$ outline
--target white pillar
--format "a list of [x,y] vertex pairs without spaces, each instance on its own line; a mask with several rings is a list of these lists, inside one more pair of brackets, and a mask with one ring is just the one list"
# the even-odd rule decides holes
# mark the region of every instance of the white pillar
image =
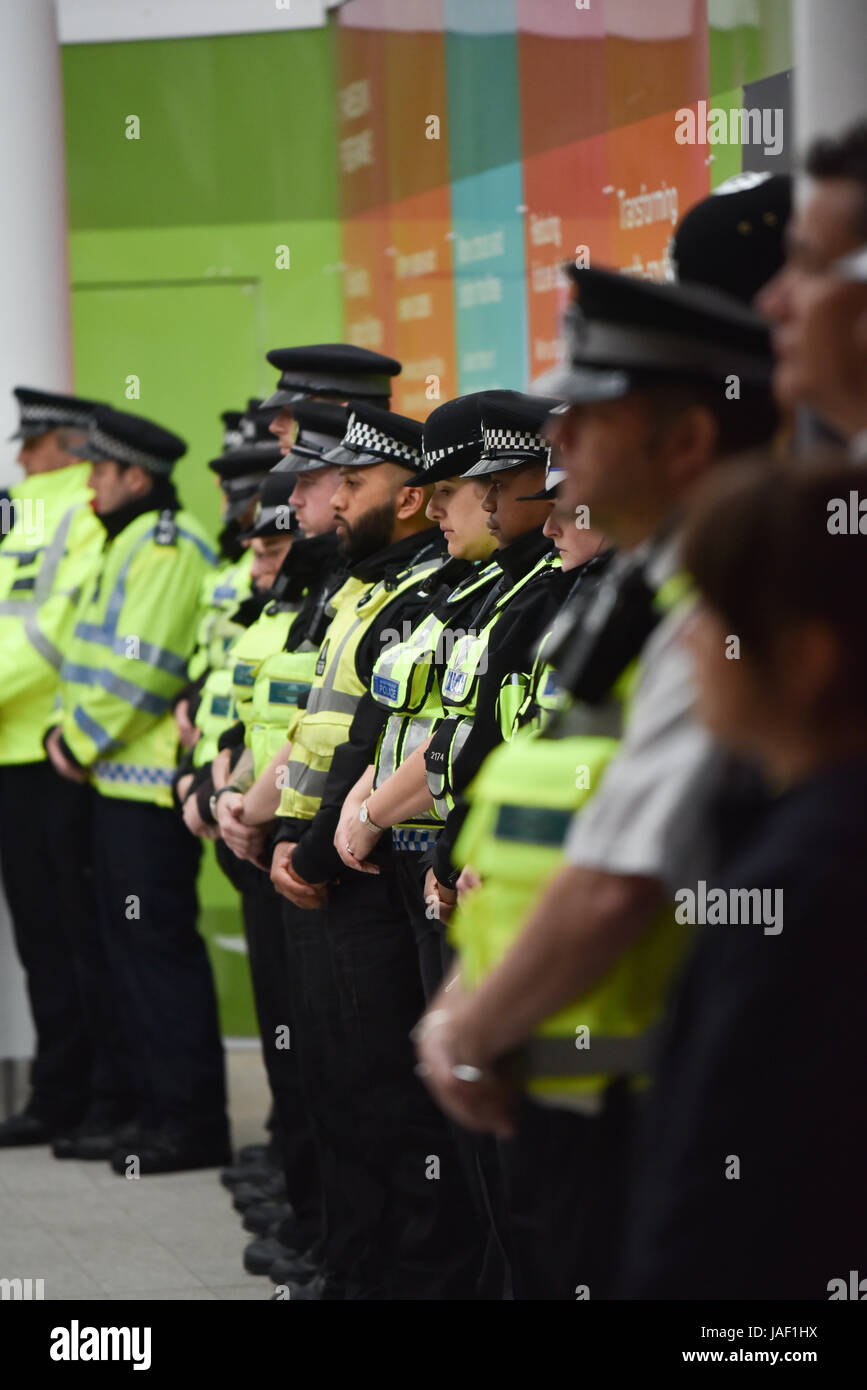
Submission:
[[67,230],[67,201],[60,55],[54,0],[0,0],[0,191],[0,304],[3,313],[0,334],[0,487],[21,476],[15,464],[16,446],[5,443],[18,417],[9,391],[18,383],[65,391],[72,389]]
[[[0,487],[22,476],[14,462],[18,446],[6,442],[18,419],[10,389],[18,383],[68,391],[72,386],[64,139],[60,56],[53,0],[0,0],[0,219],[0,471]],[[0,1059],[32,1055],[33,1033],[5,906],[0,893]]]
[[864,69],[867,58],[867,5],[864,0],[793,0],[795,131],[798,153],[802,155],[815,136],[837,133],[867,115],[867,94],[864,83]]

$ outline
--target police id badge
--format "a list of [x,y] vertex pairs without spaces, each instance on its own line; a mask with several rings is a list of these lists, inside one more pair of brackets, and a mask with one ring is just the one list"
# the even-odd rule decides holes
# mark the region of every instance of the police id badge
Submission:
[[321,647],[318,655],[314,673],[317,677],[322,675],[325,669],[330,638],[326,638]]
[[372,694],[386,703],[394,703],[399,699],[400,688],[398,682],[378,674],[375,674],[372,681]]
[[158,546],[174,546],[177,539],[177,526],[174,513],[169,509],[161,511],[155,530],[154,541]]

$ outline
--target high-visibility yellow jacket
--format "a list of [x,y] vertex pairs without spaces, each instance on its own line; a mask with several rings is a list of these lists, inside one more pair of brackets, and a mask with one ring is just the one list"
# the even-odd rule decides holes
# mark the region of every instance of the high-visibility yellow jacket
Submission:
[[176,763],[178,740],[170,705],[187,680],[187,663],[194,646],[202,580],[215,555],[199,523],[185,511],[158,513],[155,509],[140,515],[105,546],[101,568],[83,596],[61,673],[61,711],[50,721],[61,725],[64,742],[78,762],[91,770],[95,787],[104,795],[171,805],[171,779]]
[[105,533],[89,504],[92,494],[87,485],[90,463],[81,463],[29,477],[10,488],[11,505],[3,501],[0,519],[0,759],[0,764],[25,764],[44,760],[43,734],[58,691],[60,666],[70,638],[81,590],[98,566]]
[[[548,884],[564,863],[563,843],[571,818],[591,797],[618,748],[641,671],[641,656],[627,665],[604,703],[593,707],[573,704],[556,733],[524,728],[490,755],[468,791],[470,810],[454,849],[458,863],[471,864],[483,880],[463,901],[449,932],[461,958],[463,983],[471,989],[487,976],[509,951]],[[587,993],[543,1022],[522,1050],[525,1087],[539,1099],[560,1105],[597,1103],[606,1086],[616,1077],[627,1076],[639,1082],[644,1075],[669,984],[689,942],[685,932],[675,921],[672,904],[662,907],[640,938],[630,946]],[[669,611],[686,593],[686,582],[679,574],[666,582],[654,597],[659,614]]]
[[240,604],[252,595],[250,572],[253,561],[253,549],[247,548],[239,559],[220,563],[216,570],[207,572],[203,580],[195,650],[189,662],[190,679],[196,681],[207,671],[226,669],[229,665],[228,653],[233,643],[245,628],[234,620],[234,615]]

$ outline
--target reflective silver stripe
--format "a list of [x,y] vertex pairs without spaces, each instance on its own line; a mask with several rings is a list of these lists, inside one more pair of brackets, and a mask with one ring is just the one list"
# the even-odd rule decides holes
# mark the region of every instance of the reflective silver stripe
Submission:
[[0,601],[0,616],[9,616],[24,617],[32,611],[33,607],[33,600],[10,600]]
[[100,686],[108,692],[117,695],[127,703],[148,713],[159,715],[169,708],[171,701],[169,697],[159,696],[143,689],[104,668],[97,668],[69,662],[63,662],[60,672],[61,679],[65,681],[92,686]]
[[99,752],[107,753],[120,746],[79,704],[73,712],[73,717],[76,724],[95,744]]
[[401,730],[402,721],[397,715],[390,715],[387,721],[381,744],[374,782],[374,788],[379,787],[396,770],[397,762],[397,748]]
[[52,589],[56,573],[65,551],[67,536],[73,520],[79,509],[77,505],[70,508],[64,513],[46,550],[36,580],[34,592],[34,603],[41,604]]
[[290,759],[287,764],[288,786],[294,791],[301,795],[319,798],[323,795],[328,775],[328,771],[315,770],[305,763]]
[[429,736],[437,717],[411,718],[405,733],[403,744],[401,761],[405,761]]
[[311,714],[318,712],[333,712],[354,715],[361,697],[338,691],[324,685],[311,689],[305,712]]
[[[127,659],[139,661],[173,675],[181,677],[185,677],[187,666],[186,659],[173,652],[146,641],[137,640],[138,644],[138,655]],[[115,654],[126,656],[125,646],[130,637],[117,636],[112,644]]]
[[34,649],[48,661],[55,669],[59,670],[63,661],[63,654],[45,635],[39,628],[37,614],[32,612],[25,617],[24,628],[25,634]]
[[657,1034],[656,1028],[650,1028],[641,1034],[632,1036],[594,1035],[591,1029],[588,1048],[576,1048],[576,1037],[540,1037],[531,1039],[522,1050],[521,1057],[527,1073],[534,1078],[563,1078],[609,1074],[639,1074],[647,1071],[652,1064]]
[[[357,617],[345,633],[331,659],[322,684],[311,689],[306,708],[306,713],[313,713],[318,709],[333,710],[341,712],[339,703],[325,699],[333,693],[337,696],[340,692],[333,692],[336,675],[342,654],[349,640],[361,625],[364,619]],[[349,712],[354,713],[359,697],[347,697],[353,700],[352,708]]]

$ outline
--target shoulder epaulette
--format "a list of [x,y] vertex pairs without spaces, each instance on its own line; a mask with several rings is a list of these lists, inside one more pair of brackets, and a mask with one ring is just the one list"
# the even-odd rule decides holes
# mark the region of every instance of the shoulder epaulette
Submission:
[[165,509],[160,514],[156,527],[154,537],[155,544],[162,546],[171,546],[176,544],[178,531],[175,513],[169,509]]

